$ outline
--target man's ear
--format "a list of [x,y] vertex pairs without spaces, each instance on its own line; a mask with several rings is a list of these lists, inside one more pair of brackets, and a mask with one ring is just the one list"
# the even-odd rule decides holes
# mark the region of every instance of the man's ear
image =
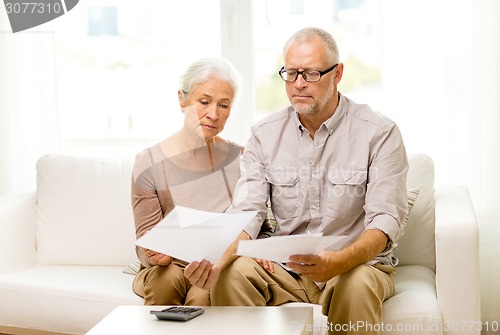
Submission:
[[343,73],[344,68],[344,64],[340,62],[336,69],[335,75],[335,79],[334,79],[336,84],[337,84],[341,81]]
[[179,88],[178,93],[178,97],[179,103],[182,109],[183,108],[185,107],[184,100],[184,95],[183,93]]

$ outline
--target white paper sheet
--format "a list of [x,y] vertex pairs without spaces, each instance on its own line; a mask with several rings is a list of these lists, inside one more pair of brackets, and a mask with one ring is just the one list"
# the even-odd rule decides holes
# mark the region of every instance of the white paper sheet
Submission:
[[237,255],[274,261],[280,263],[289,262],[289,256],[301,254],[316,254],[326,249],[335,250],[335,245],[345,238],[345,236],[323,236],[315,234],[309,235],[302,234],[300,235],[276,236],[261,239],[240,241],[237,250]]
[[164,219],[143,236],[136,241],[136,245],[162,253],[188,262],[206,260],[215,263],[219,260],[227,248],[255,215],[256,211],[229,214],[225,213],[216,213],[197,210],[179,206],[176,206]]

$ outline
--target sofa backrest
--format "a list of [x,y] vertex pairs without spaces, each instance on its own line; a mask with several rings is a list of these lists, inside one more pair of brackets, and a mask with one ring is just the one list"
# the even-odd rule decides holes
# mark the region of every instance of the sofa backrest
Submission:
[[[36,226],[37,264],[109,265],[126,265],[136,258],[134,250],[135,236],[130,194],[131,173],[133,162],[129,160],[83,158],[60,155],[47,155],[40,158],[37,164],[37,191]],[[409,157],[409,168],[407,184],[408,189],[418,189],[419,193],[412,210],[396,253],[401,265],[413,264],[426,266],[435,272],[434,204],[434,166],[431,158],[426,155],[414,155]]]
[[434,165],[432,159],[426,155],[413,155],[409,157],[409,168],[407,182],[407,186],[408,190],[418,190],[419,192],[410,214],[409,219],[405,228],[405,233],[400,240],[398,248],[396,252],[396,257],[400,260],[399,265],[423,265],[435,271],[435,223],[434,178]]
[[134,243],[135,233],[131,205],[130,188],[132,161],[82,158],[58,155],[48,155],[40,158],[37,164],[37,192],[36,223],[37,264],[107,265],[125,265],[135,259]]

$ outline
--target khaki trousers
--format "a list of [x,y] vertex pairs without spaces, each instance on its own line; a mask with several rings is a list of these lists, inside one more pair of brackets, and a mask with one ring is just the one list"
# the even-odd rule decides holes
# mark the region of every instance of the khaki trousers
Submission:
[[184,270],[185,264],[174,262],[166,266],[154,266],[147,268],[141,269],[136,276],[133,283],[133,291],[139,296],[144,298],[144,305],[178,305],[201,306],[210,306],[209,291],[191,285],[188,280],[184,277]]
[[[247,257],[239,257],[222,272],[216,285],[210,294],[212,306],[275,306],[290,302],[308,302],[322,305],[322,311],[328,318],[328,334],[378,334],[383,301],[394,295],[394,270],[393,266],[375,265],[361,265],[344,274],[338,276],[328,281],[324,287],[320,289],[315,282],[297,274],[289,272],[275,263],[275,273],[270,273],[264,269],[252,259]],[[312,325],[318,328],[322,325]]]

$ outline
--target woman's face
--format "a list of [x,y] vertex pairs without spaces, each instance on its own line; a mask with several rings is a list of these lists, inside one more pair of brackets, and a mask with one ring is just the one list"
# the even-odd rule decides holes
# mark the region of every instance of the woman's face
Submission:
[[181,106],[185,113],[185,121],[187,126],[198,135],[204,137],[207,142],[222,131],[229,116],[234,96],[234,91],[231,85],[226,81],[216,77],[212,77],[206,81],[193,86],[190,95],[184,100],[181,91],[179,91],[179,101]]

